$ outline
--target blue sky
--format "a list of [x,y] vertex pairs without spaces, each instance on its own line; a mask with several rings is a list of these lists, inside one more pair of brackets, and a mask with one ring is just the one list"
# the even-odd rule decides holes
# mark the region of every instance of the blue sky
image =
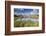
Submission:
[[29,9],[19,8],[14,8],[14,12],[21,13],[28,13],[32,11],[33,11],[33,9]]
[[39,9],[34,9],[22,8],[14,8],[14,16],[15,14],[18,15],[31,15],[29,14],[33,13],[37,14],[39,11]]

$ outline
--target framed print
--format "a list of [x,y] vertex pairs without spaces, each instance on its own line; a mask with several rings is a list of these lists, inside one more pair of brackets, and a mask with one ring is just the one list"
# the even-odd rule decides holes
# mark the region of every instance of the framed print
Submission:
[[15,35],[22,34],[27,34],[40,33],[44,33],[45,31],[45,8],[44,10],[45,6],[44,8],[44,3],[40,3],[30,2],[25,2],[13,1],[5,1],[5,34],[8,35],[13,35],[17,34]]

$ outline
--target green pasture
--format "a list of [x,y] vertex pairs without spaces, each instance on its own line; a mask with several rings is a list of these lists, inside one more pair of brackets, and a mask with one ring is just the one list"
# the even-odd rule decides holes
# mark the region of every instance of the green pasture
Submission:
[[19,20],[21,21],[15,21],[20,17],[14,17],[14,27],[35,27],[39,26],[39,24],[38,26],[39,22],[35,22],[29,21],[23,21]]

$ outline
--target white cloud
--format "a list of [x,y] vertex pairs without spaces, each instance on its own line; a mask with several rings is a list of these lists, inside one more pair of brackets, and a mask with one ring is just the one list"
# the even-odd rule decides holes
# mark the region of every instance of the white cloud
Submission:
[[28,13],[19,13],[15,12],[14,14],[19,15],[38,15],[40,13],[36,12],[38,11],[34,9],[32,12]]

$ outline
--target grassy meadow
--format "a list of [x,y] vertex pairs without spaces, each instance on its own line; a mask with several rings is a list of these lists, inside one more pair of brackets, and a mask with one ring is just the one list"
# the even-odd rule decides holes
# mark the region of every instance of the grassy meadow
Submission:
[[[18,21],[15,21],[20,17],[15,17],[14,15],[14,27],[35,27],[39,26],[39,24],[38,26],[39,22],[32,22],[31,20],[25,21],[20,21],[22,20]],[[32,16],[32,18],[38,18],[40,16]]]

